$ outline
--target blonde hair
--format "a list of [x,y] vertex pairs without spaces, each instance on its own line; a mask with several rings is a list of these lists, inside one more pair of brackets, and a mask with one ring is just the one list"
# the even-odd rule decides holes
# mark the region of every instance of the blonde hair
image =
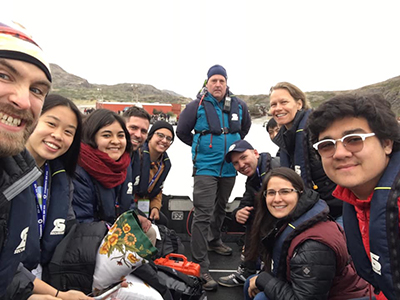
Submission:
[[302,101],[302,105],[304,110],[311,109],[311,106],[309,102],[306,97],[305,93],[300,90],[297,86],[288,82],[279,82],[274,86],[270,88],[270,96],[272,92],[277,89],[286,89],[289,93],[296,101],[300,100]]

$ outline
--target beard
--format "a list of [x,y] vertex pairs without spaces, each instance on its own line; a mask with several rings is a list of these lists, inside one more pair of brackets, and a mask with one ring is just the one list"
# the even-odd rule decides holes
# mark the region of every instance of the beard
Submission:
[[25,144],[29,137],[36,127],[37,123],[31,111],[19,111],[15,109],[15,108],[8,104],[2,104],[0,108],[5,113],[14,117],[20,118],[25,125],[25,130],[17,132],[9,131],[3,128],[0,129],[0,157],[12,156],[16,155],[24,150]]

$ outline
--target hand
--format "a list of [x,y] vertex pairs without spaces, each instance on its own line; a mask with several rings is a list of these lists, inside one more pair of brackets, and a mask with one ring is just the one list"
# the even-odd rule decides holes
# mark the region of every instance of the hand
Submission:
[[248,293],[251,298],[254,298],[260,291],[258,289],[256,285],[256,280],[258,276],[253,276],[255,277],[250,278],[249,283]]
[[60,291],[57,298],[54,299],[72,300],[87,300],[92,299],[94,298],[90,297],[87,296],[83,293],[79,291],[75,290],[70,290],[66,292],[62,292]]
[[38,294],[34,294],[32,295],[27,299],[30,300],[58,300],[61,298],[57,298],[55,297],[50,295]]
[[158,209],[154,207],[153,209],[152,207],[149,218],[152,220],[159,220],[160,216],[159,218],[159,211]]
[[138,218],[141,225],[142,229],[146,234],[149,229],[150,229],[151,225],[151,221],[144,217],[140,215],[138,215]]
[[245,224],[247,221],[251,213],[251,211],[255,208],[253,207],[247,206],[237,211],[236,216],[236,221],[241,224]]
[[51,295],[45,294],[34,294],[29,297],[28,300],[62,300],[60,299],[67,300],[85,300],[94,299],[92,298],[87,296],[83,293],[79,291],[71,290],[66,292],[62,292],[60,291],[57,296],[57,297]]

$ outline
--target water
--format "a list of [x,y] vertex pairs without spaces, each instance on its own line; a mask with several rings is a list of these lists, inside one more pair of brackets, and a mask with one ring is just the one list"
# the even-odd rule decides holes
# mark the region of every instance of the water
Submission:
[[[191,151],[191,147],[186,145],[177,138],[175,140],[167,152],[173,165],[164,184],[163,193],[167,195],[184,196],[189,196],[192,200],[193,185]],[[258,152],[269,152],[273,157],[279,149],[270,139],[265,127],[262,126],[264,119],[255,119],[248,134],[245,138]],[[245,186],[246,176],[238,174],[229,202],[233,201],[237,197],[241,197],[245,191]]]

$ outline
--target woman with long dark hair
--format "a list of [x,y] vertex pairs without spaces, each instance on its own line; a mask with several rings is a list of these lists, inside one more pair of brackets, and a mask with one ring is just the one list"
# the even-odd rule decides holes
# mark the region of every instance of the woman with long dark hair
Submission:
[[52,94],[45,99],[41,115],[37,125],[26,144],[26,148],[34,158],[37,165],[43,170],[43,175],[33,184],[32,189],[37,203],[38,219],[38,233],[36,237],[37,247],[28,247],[28,253],[35,249],[37,255],[28,255],[24,261],[24,265],[29,268],[35,268],[38,263],[45,264],[49,262],[56,246],[63,238],[68,221],[74,220],[75,216],[72,207],[73,186],[72,181],[79,155],[82,124],[80,111],[72,101],[59,95]]
[[289,168],[282,167],[271,170],[266,176],[255,204],[256,213],[253,225],[254,230],[252,235],[247,259],[251,260],[260,257],[266,266],[262,272],[247,279],[244,291],[246,299],[267,299],[271,300],[284,299],[350,299],[365,296],[367,292],[367,284],[356,273],[347,250],[344,233],[341,227],[328,216],[329,209],[325,201],[321,200],[317,192],[305,188],[301,177]]
[[[29,230],[27,245],[23,261],[24,267],[30,270],[36,277],[33,282],[33,295],[28,299],[47,299],[50,295],[65,299],[90,299],[81,292],[72,290],[63,292],[45,284],[39,280],[48,281],[47,267],[57,247],[64,237],[68,229],[76,220],[72,206],[73,186],[72,181],[79,156],[82,125],[81,113],[77,107],[71,100],[56,94],[51,94],[45,98],[41,114],[36,127],[27,141],[26,147],[35,160],[37,166],[41,168],[43,172],[42,176],[33,183],[32,190],[37,205],[37,226],[32,226]],[[20,281],[20,287],[25,286]],[[19,299],[24,299],[21,294]]]
[[75,188],[74,193],[73,204],[76,216],[79,222],[90,223],[88,222],[103,221],[112,224],[120,214],[128,210],[133,202],[133,190],[131,168],[128,168],[130,161],[131,142],[129,133],[126,128],[124,119],[114,112],[106,109],[97,109],[85,119],[82,135],[81,151],[76,172],[76,177],[74,181]]

